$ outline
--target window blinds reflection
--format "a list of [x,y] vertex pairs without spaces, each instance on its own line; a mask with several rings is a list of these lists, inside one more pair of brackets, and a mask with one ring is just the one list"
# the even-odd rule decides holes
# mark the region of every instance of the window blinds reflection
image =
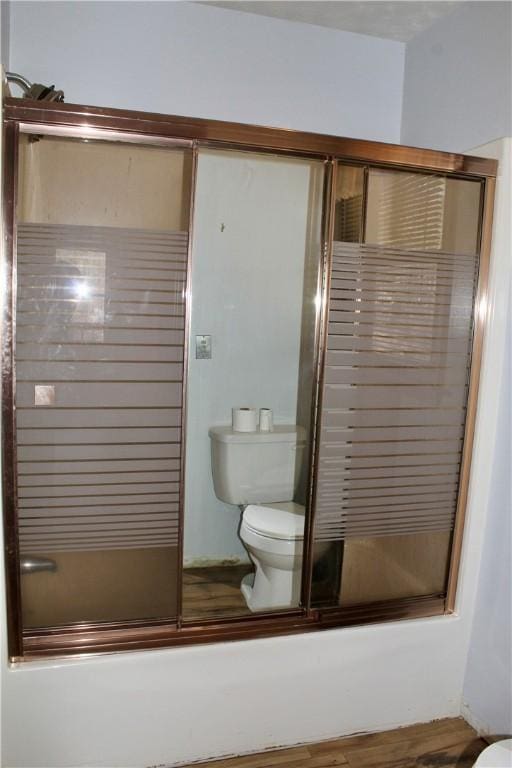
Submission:
[[[367,202],[364,243],[424,251],[437,251],[473,255],[477,252],[481,185],[477,182],[427,174],[369,168],[368,175]],[[336,237],[337,240],[353,241],[353,237]]]
[[[368,191],[369,214],[367,221],[366,242],[423,250],[438,250],[442,248],[444,227],[446,182],[445,178],[421,174],[383,171],[372,169],[369,174]],[[372,203],[378,205],[376,215],[372,215]]]
[[381,536],[451,530],[455,512],[465,415],[474,293],[477,274],[477,257],[443,253],[424,253],[335,242],[329,303],[329,319],[320,440],[315,532],[316,540],[339,540],[350,537]]
[[[17,454],[20,542],[22,553],[159,547],[177,544],[179,507],[184,328],[184,297],[188,237],[186,232],[136,230],[102,227],[20,224],[18,230],[17,358]],[[52,385],[55,395],[51,406],[35,406],[35,386]]]
[[338,164],[338,168],[336,184],[336,195],[334,219],[334,240],[349,242],[359,242],[362,238],[363,207],[365,176],[365,168]]

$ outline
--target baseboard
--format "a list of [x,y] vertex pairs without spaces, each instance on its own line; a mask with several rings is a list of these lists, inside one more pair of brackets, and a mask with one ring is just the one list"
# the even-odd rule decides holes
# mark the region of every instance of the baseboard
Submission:
[[461,705],[461,715],[466,722],[476,731],[479,736],[490,743],[502,738],[507,738],[507,735],[497,735],[490,726],[490,725],[479,718],[472,712],[468,704],[463,701]]
[[232,567],[244,565],[249,565],[250,561],[248,557],[239,557],[227,556],[214,558],[204,557],[184,557],[184,569],[193,568],[220,567]]
[[[391,723],[367,730],[345,733],[336,732],[329,735],[323,734],[305,741],[293,742],[287,742],[283,744],[274,744],[261,747],[242,752],[218,754],[207,758],[203,757],[177,763],[148,766],[145,768],[186,768],[186,766],[194,766],[194,768],[206,768],[212,762],[236,759],[246,760],[250,761],[251,756],[255,757],[255,764],[264,765],[262,761],[263,755],[285,750],[289,750],[315,744],[343,739],[368,736],[389,731],[401,730],[419,725],[438,722],[444,720],[459,719],[459,715],[447,716],[419,722]],[[291,760],[282,763],[283,768],[289,765],[294,765],[295,761]]]

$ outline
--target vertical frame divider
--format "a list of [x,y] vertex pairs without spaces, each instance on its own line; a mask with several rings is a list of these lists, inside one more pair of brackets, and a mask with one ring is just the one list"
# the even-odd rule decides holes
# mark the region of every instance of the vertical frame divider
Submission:
[[310,616],[311,612],[311,594],[313,577],[314,551],[314,515],[316,496],[316,472],[320,425],[322,409],[323,371],[324,373],[329,305],[329,295],[332,261],[332,248],[335,214],[337,170],[337,160],[331,157],[324,165],[325,169],[322,220],[322,249],[320,273],[321,277],[318,292],[322,302],[317,310],[316,344],[316,357],[314,365],[315,373],[315,383],[312,403],[308,485],[307,512],[305,520],[301,604]]
[[6,121],[4,127],[4,139],[5,155],[3,197],[4,208],[3,229],[3,263],[2,268],[3,292],[2,375],[2,474],[4,529],[4,543],[7,596],[8,651],[10,659],[20,657],[23,652],[21,600],[17,506],[17,469],[15,349],[16,337],[16,288],[17,280],[16,257],[16,208],[18,177],[18,151],[19,129],[18,124],[12,121]]
[[364,166],[363,173],[363,189],[361,205],[362,206],[361,213],[360,235],[359,240],[360,244],[364,244],[366,240],[367,207],[368,195],[369,174],[369,170],[368,166]]
[[183,622],[183,575],[185,508],[185,499],[186,491],[185,482],[186,460],[186,437],[188,394],[188,373],[190,349],[190,334],[192,307],[192,251],[195,205],[198,155],[198,144],[194,141],[192,149],[192,163],[189,206],[187,268],[185,295],[184,349],[183,362],[182,393],[180,445],[180,497],[176,585],[177,589],[176,604],[176,623],[177,629],[181,629]]
[[457,505],[453,535],[446,594],[445,611],[451,614],[455,609],[458,579],[462,553],[463,536],[467,507],[478,398],[478,394],[485,329],[488,320],[489,302],[488,282],[489,276],[494,199],[496,180],[489,176],[483,184],[480,241],[480,257],[477,289],[474,301],[474,329],[466,417],[466,425],[464,437]]

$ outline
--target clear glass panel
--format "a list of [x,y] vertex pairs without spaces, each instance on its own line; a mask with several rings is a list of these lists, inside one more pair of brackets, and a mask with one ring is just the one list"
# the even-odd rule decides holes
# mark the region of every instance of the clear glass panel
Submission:
[[189,152],[128,144],[21,136],[18,192],[17,226],[16,385],[18,503],[20,532],[23,621],[26,628],[72,623],[172,617],[176,610],[178,512],[180,500],[180,464],[184,329],[184,292],[186,280],[191,159]]
[[473,255],[477,252],[478,244],[481,184],[477,181],[455,179],[434,175],[377,169],[369,169],[365,236],[364,241],[369,244],[398,247],[411,250],[442,251]]
[[[190,619],[292,608],[299,605],[312,392],[314,379],[315,329],[318,302],[323,164],[310,161],[239,152],[203,151],[199,153],[194,219],[191,329],[188,380],[183,597],[184,617]],[[255,427],[253,432],[232,431],[232,407],[272,408],[274,427],[273,433]]]
[[472,332],[473,305],[478,271],[476,240],[479,227],[479,184],[428,176],[370,169],[366,234],[373,236],[372,245],[334,241],[326,359],[324,374],[315,518],[315,544],[318,558],[314,573],[313,599],[314,605],[346,605],[444,593],[457,497],[463,441]]
[[397,536],[346,539],[343,552],[343,573],[341,584],[340,604],[348,606],[356,604],[386,600],[444,593],[446,582],[451,540],[451,532],[435,532]]

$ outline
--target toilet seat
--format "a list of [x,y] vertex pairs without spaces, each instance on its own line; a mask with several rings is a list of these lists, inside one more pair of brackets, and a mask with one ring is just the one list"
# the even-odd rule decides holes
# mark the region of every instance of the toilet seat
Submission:
[[243,514],[242,524],[245,529],[261,537],[289,541],[302,541],[304,536],[304,528],[305,510],[303,506],[293,502],[282,502],[278,503],[256,505],[252,504],[247,506]]

